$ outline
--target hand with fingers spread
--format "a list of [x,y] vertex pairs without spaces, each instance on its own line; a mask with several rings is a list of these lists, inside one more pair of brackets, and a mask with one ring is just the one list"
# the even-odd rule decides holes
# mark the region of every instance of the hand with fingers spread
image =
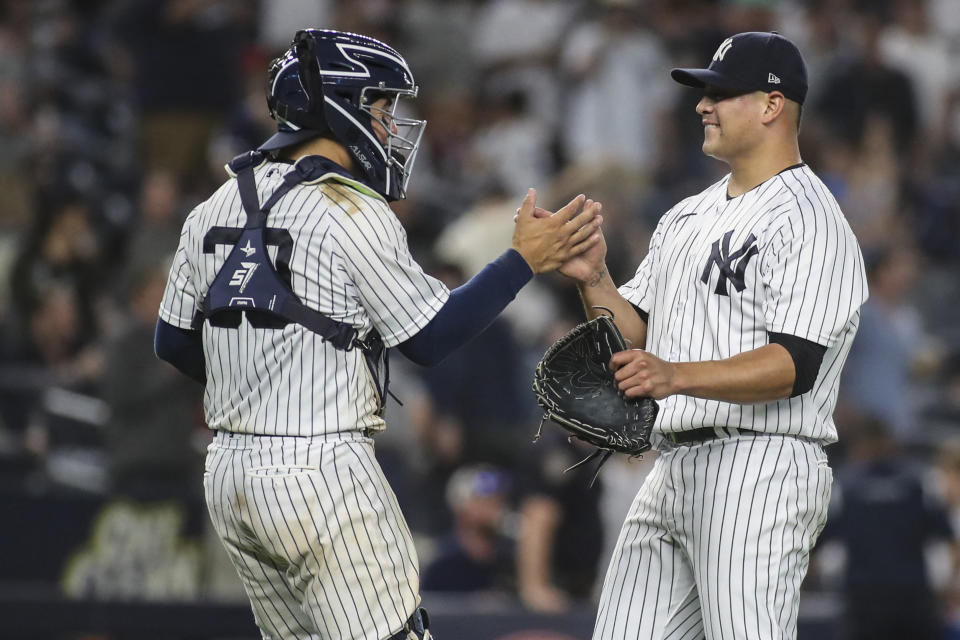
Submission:
[[631,349],[615,353],[610,360],[610,367],[615,373],[615,379],[620,390],[627,397],[641,397],[645,396],[660,399],[675,393],[676,383],[676,364],[665,361],[644,350],[638,349]]
[[585,207],[586,198],[582,194],[576,197],[554,214],[541,217],[536,216],[536,190],[530,189],[517,213],[512,246],[526,261],[535,274],[555,270],[569,260],[584,253],[602,241],[599,231],[601,220],[599,216],[600,204],[592,201]]

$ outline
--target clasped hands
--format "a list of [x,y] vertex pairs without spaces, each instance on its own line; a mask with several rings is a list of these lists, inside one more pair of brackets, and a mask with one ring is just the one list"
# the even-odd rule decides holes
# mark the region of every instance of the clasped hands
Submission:
[[[543,273],[555,270],[580,282],[587,282],[605,271],[606,246],[602,231],[602,204],[579,194],[555,213],[536,206],[536,190],[530,189],[514,218],[515,226],[512,246],[522,255],[535,273]],[[610,363],[621,392],[627,397],[647,396],[659,399],[677,392],[677,363],[667,362],[642,349],[629,349],[612,355]]]
[[540,274],[555,270],[565,263],[583,254],[601,242],[600,226],[603,218],[599,215],[601,204],[588,199],[582,194],[577,196],[566,205],[554,213],[536,207],[536,191],[530,188],[514,218],[515,224],[512,246],[525,260],[535,274]]

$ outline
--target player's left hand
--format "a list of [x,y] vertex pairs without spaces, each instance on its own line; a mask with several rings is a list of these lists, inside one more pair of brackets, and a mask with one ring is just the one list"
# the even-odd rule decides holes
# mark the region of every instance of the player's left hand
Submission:
[[631,349],[616,353],[611,357],[610,367],[615,373],[615,378],[619,388],[626,397],[634,397],[647,396],[657,399],[661,399],[674,393],[676,388],[676,364],[665,361],[642,349]]
[[[605,271],[605,258],[607,249],[602,228],[598,228],[596,233],[599,237],[599,241],[585,251],[568,259],[558,269],[559,273],[580,282],[587,282],[596,277],[597,274]],[[596,208],[598,214],[596,219],[602,224],[604,218],[599,213],[602,209],[602,204],[588,198],[584,204],[584,209]],[[556,214],[536,206],[534,213],[535,218],[548,218]]]

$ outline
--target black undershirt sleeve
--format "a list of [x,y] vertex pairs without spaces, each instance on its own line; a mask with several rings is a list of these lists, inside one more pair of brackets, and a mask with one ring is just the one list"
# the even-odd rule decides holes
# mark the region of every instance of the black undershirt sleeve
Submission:
[[793,389],[790,397],[796,397],[811,390],[817,378],[826,347],[817,343],[789,334],[769,332],[769,340],[770,344],[780,344],[788,351],[794,363],[795,369],[795,379]]
[[161,359],[171,364],[180,371],[200,383],[205,385],[205,366],[202,337],[202,331],[181,329],[158,319],[155,332],[154,343],[155,354]]
[[641,309],[640,307],[633,303],[630,303],[631,305],[636,311],[641,318],[645,323],[649,324],[649,313]]

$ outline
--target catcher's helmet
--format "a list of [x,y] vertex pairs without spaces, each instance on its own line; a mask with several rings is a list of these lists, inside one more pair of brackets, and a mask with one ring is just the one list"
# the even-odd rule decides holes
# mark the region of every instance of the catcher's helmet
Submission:
[[[272,151],[322,135],[330,135],[349,150],[368,185],[389,200],[403,199],[426,121],[397,117],[396,110],[400,97],[416,98],[418,90],[407,62],[398,52],[378,40],[358,34],[328,30],[307,29],[297,32],[290,48],[271,63],[268,74],[267,99],[271,117],[278,122],[278,133],[261,145],[259,150]],[[387,134],[385,143],[380,141],[370,119],[377,118]],[[385,110],[372,107],[373,103],[384,96],[390,100]]]

